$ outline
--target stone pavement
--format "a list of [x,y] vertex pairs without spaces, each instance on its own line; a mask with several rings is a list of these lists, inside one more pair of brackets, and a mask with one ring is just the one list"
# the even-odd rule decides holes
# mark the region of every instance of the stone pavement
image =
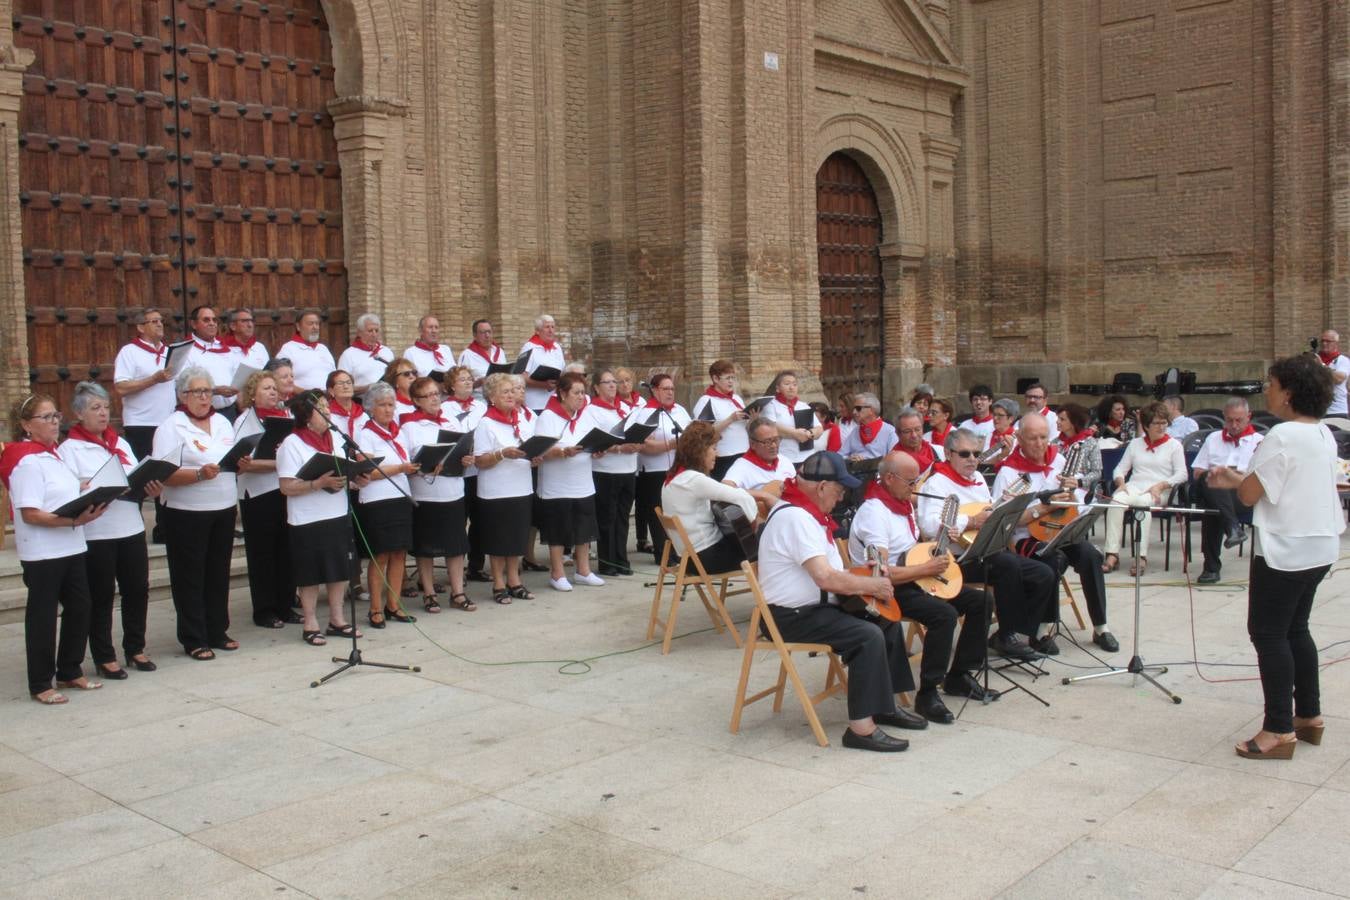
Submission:
[[[308,683],[331,668],[331,650],[304,646],[295,625],[274,633],[251,627],[243,594],[233,597],[239,652],[202,664],[173,653],[173,609],[161,602],[151,607],[151,649],[161,668],[48,709],[26,699],[22,625],[0,626],[0,897],[745,897],[1119,897],[1310,897],[1350,894],[1350,665],[1327,668],[1322,682],[1329,729],[1323,747],[1300,745],[1292,762],[1241,761],[1230,747],[1260,727],[1258,683],[1206,683],[1190,665],[1192,604],[1175,566],[1146,576],[1143,611],[1145,660],[1174,663],[1163,680],[1185,698],[1180,707],[1125,677],[1062,687],[1059,678],[1092,661],[1070,646],[1035,685],[1050,707],[1016,693],[988,706],[971,705],[957,724],[913,734],[910,752],[889,756],[845,750],[837,743],[846,718],[842,698],[821,706],[832,747],[817,747],[792,696],[777,716],[763,703],[748,709],[739,736],[727,730],[740,657],[727,637],[713,634],[696,601],[685,603],[680,638],[667,658],[648,648],[595,660],[587,674],[560,675],[558,662],[509,666],[515,660],[566,660],[640,647],[651,593],[637,576],[565,595],[551,592],[541,575],[528,578],[539,599],[498,608],[475,585],[480,611],[421,617],[418,625],[368,631],[362,647],[370,660],[418,664],[420,675],[361,669],[314,691]],[[1193,591],[1198,656],[1235,667],[1205,667],[1209,679],[1253,677],[1253,655],[1245,636],[1245,585],[1236,581]],[[1337,570],[1323,586],[1312,622],[1324,660],[1350,656],[1350,631],[1350,573]],[[1129,653],[1132,593],[1124,573],[1110,576],[1112,625]],[[751,678],[767,684],[777,667],[766,653]],[[824,677],[821,660],[801,665],[810,686]],[[1230,559],[1225,574],[1245,576],[1245,561]],[[742,597],[730,605],[740,619],[748,613]]]

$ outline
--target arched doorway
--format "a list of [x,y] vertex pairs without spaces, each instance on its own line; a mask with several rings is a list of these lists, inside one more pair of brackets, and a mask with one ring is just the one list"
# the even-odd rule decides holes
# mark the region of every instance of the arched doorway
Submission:
[[86,378],[110,383],[115,353],[135,333],[128,319],[145,307],[158,307],[180,326],[189,308],[206,302],[220,309],[254,307],[260,339],[273,348],[289,336],[297,309],[315,306],[325,311],[330,339],[346,342],[346,280],[342,248],[340,171],[327,103],[334,96],[332,53],[320,0],[293,0],[276,6],[254,0],[141,0],[123,3],[52,4],[49,0],[14,0],[15,42],[37,55],[24,77],[19,136],[23,255],[31,382],[66,406],[75,383]]
[[828,157],[818,171],[816,181],[819,290],[821,302],[822,383],[831,401],[844,391],[869,391],[881,398],[882,370],[884,365],[883,284],[879,247],[882,241],[882,221],[875,192],[860,165],[846,153],[837,152]]

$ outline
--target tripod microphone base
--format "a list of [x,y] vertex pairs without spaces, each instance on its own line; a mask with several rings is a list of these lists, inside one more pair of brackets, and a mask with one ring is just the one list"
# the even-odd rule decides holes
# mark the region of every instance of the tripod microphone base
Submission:
[[418,673],[422,670],[419,666],[411,666],[365,661],[362,656],[359,648],[354,647],[347,658],[332,656],[332,661],[336,663],[343,663],[338,668],[310,684],[310,688],[317,688],[344,672],[355,667],[365,666]]
[[1112,667],[1105,671],[1085,675],[1063,678],[1060,683],[1067,685],[1078,682],[1125,674],[1142,677],[1176,704],[1182,703],[1182,698],[1172,692],[1148,673],[1165,674],[1169,669],[1165,666],[1146,666],[1138,655],[1134,655],[1125,668]]

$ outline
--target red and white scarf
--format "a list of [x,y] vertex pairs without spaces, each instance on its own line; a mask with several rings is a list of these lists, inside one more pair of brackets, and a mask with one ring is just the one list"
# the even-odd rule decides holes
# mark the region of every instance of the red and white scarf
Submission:
[[368,419],[363,427],[370,430],[392,447],[402,461],[406,462],[408,458],[407,452],[396,439],[400,431],[398,424],[392,420],[387,431],[375,423],[373,419]]
[[[468,346],[468,349],[474,352],[484,359],[487,363],[492,364],[494,355],[500,355],[501,350],[500,345],[494,344],[485,349],[475,341]],[[439,355],[436,362],[440,362]],[[420,347],[421,343],[419,340],[418,344]]]
[[86,429],[81,424],[75,424],[69,431],[68,437],[72,440],[78,440],[92,443],[117,456],[122,465],[130,465],[132,461],[118,445],[118,434],[112,427],[105,428],[101,434],[96,434]]
[[704,393],[708,397],[719,398],[733,403],[737,409],[743,410],[744,407],[740,400],[732,393],[725,393],[719,390],[714,386],[709,386]]
[[444,361],[439,344],[430,344],[420,340],[415,341],[414,346],[424,351],[432,353],[434,360],[437,365],[443,365]]
[[1029,459],[1023,454],[1021,444],[998,465],[1000,469],[1007,467],[1019,472],[1035,474],[1039,473],[1048,477],[1053,469],[1052,465],[1057,456],[1057,448],[1052,445],[1047,446],[1044,463],[1037,463]]
[[1222,441],[1236,445],[1245,437],[1256,433],[1254,426],[1249,423],[1244,430],[1235,436],[1231,436],[1226,429],[1222,431]]
[[973,487],[984,482],[982,480],[969,479],[959,474],[949,462],[944,461],[935,463],[932,473],[942,475],[954,483],[966,487]]
[[166,345],[161,342],[157,347],[152,345],[138,337],[132,340],[132,344],[154,355],[157,366],[161,363],[166,350]]
[[1159,447],[1171,440],[1170,435],[1164,434],[1162,438],[1155,442],[1150,441],[1146,435],[1141,438],[1144,444],[1146,451],[1152,453]]
[[0,455],[0,480],[8,489],[13,470],[23,458],[33,454],[46,452],[61,460],[55,444],[49,445],[43,444],[31,439],[7,443]]
[[545,341],[538,333],[534,333],[527,342],[536,345],[546,351],[551,351],[557,346],[556,341]]
[[518,441],[521,437],[521,433],[519,425],[521,418],[521,409],[513,409],[509,416],[505,413],[501,412],[497,407],[493,406],[487,410],[485,417],[494,421],[511,426],[514,436]]
[[825,529],[827,541],[833,541],[835,532],[838,526],[834,519],[819,508],[811,498],[802,491],[796,478],[785,479],[781,496],[783,501],[806,511]]
[[302,425],[296,428],[295,434],[299,436],[300,440],[317,451],[332,455],[334,450],[333,432],[327,428],[317,433],[307,426]]
[[544,410],[552,412],[567,422],[569,431],[574,433],[581,413],[585,409],[585,405],[574,414],[568,412],[556,395],[551,395]]
[[919,534],[912,504],[909,500],[898,500],[886,490],[879,481],[874,480],[867,484],[864,494],[864,501],[871,499],[880,500],[887,509],[894,514],[905,518],[916,541]]
[[429,414],[419,408],[409,413],[404,413],[400,415],[398,421],[400,426],[413,422],[426,421],[435,423],[440,426],[444,426],[449,424],[447,420],[438,411],[436,415]]
[[379,352],[385,347],[377,341],[373,346],[366,344],[362,339],[358,338],[351,342],[352,347],[362,351],[367,352],[372,359],[378,358]]

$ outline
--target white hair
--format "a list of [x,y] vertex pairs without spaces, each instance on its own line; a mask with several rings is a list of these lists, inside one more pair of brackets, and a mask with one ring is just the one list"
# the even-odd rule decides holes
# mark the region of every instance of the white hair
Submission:
[[1229,398],[1225,403],[1224,410],[1233,409],[1241,409],[1246,412],[1250,410],[1248,401],[1244,397],[1235,396]]
[[175,392],[180,395],[187,391],[191,383],[198,380],[205,380],[210,387],[214,388],[214,382],[209,371],[201,366],[190,365],[184,368],[175,378]]
[[387,398],[396,398],[396,391],[392,386],[385,382],[380,381],[370,385],[366,391],[364,398],[365,405],[372,407]]
[[556,325],[556,321],[553,316],[546,314],[542,314],[535,319],[535,328],[537,329],[541,327],[546,323],[550,323]]
[[959,427],[951,431],[944,442],[944,450],[949,454],[959,445],[968,445],[979,448],[984,442],[984,436],[966,427]]
[[356,319],[355,328],[359,332],[365,329],[368,324],[374,324],[378,326],[382,324],[379,315],[368,312],[361,315]]
[[86,381],[76,384],[71,402],[72,411],[78,416],[82,416],[90,402],[97,399],[106,402],[110,402],[109,394],[102,386],[95,382]]

